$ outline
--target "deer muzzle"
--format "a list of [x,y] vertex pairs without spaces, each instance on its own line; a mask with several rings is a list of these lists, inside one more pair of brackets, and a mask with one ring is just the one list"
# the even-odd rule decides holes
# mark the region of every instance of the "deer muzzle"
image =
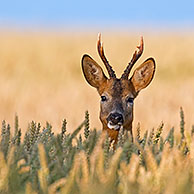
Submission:
[[108,127],[109,128],[115,130],[119,130],[121,126],[122,126],[124,121],[123,116],[122,114],[116,112],[114,113],[110,113],[107,119]]

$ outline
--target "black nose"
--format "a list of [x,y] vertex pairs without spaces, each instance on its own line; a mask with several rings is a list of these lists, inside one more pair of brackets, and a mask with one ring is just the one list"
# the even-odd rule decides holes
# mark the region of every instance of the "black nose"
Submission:
[[112,124],[115,125],[119,123],[123,123],[123,116],[119,113],[112,113],[108,116],[107,121],[109,122],[110,120]]

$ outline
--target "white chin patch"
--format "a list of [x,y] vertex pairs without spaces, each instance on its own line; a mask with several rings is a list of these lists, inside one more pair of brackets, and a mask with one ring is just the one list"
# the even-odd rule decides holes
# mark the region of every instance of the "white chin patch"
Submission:
[[118,130],[120,129],[122,125],[120,124],[112,125],[109,121],[108,123],[108,127],[109,129]]

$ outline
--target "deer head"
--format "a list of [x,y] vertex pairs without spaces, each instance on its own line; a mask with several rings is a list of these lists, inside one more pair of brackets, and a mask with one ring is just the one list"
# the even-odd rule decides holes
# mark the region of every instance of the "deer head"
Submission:
[[85,54],[82,58],[82,68],[85,78],[90,85],[96,88],[98,92],[101,97],[100,108],[100,119],[103,126],[103,130],[107,130],[109,137],[113,140],[117,141],[118,133],[121,127],[125,130],[130,131],[132,136],[132,132],[133,110],[134,100],[142,89],[148,86],[153,78],[155,70],[155,62],[153,58],[149,58],[142,63],[134,72],[131,78],[128,78],[131,70],[136,61],[139,59],[142,54],[144,45],[143,44],[143,36],[141,39],[140,46],[137,47],[139,51],[135,51],[132,58],[121,77],[117,78],[115,73],[105,56],[102,43],[101,42],[101,35],[99,34],[97,45],[98,52],[109,74],[109,78],[106,77],[102,69],[90,56]]

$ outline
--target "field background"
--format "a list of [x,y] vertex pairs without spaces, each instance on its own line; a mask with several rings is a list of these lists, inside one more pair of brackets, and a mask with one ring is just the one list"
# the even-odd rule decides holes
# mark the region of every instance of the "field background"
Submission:
[[[95,89],[89,86],[86,82],[81,71],[81,58],[84,53],[88,53],[104,68],[102,63],[96,51],[96,45],[97,33],[80,33],[32,32],[28,33],[5,31],[0,31],[0,120],[6,119],[9,123],[13,124],[15,114],[18,113],[20,125],[24,131],[32,119],[43,124],[48,120],[53,125],[54,131],[59,132],[63,118],[66,118],[68,123],[68,130],[72,131],[81,123],[84,117],[84,113],[87,109],[90,114],[91,126],[101,130],[101,124],[98,118],[99,114],[99,103],[100,99]],[[182,105],[185,114],[186,128],[190,129],[194,122],[194,33],[190,32],[177,34],[176,32],[162,33],[156,33],[143,33],[145,45],[144,53],[136,65],[137,66],[142,63],[145,59],[151,56],[155,58],[157,67],[155,76],[150,86],[141,92],[135,101],[134,112],[135,119],[133,125],[135,129],[138,122],[140,122],[142,130],[156,128],[162,121],[166,124],[164,131],[168,131],[174,125],[178,131],[179,120],[179,110]],[[117,32],[103,32],[102,37],[107,57],[115,70],[118,76],[120,76],[128,63],[140,39],[141,34],[137,33]]]

